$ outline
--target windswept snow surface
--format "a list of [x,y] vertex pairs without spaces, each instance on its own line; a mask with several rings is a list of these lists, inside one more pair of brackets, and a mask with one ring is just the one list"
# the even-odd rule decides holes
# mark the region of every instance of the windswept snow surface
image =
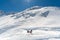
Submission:
[[[0,18],[0,40],[60,40],[60,8],[58,7],[43,7],[35,6],[30,8],[29,8],[21,12],[15,13],[17,14],[13,14],[2,16]],[[27,33],[27,30],[32,30],[32,34]]]

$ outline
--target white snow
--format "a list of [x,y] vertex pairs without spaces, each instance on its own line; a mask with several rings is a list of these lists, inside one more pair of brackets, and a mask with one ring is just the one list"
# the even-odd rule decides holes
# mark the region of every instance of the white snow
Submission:
[[[30,8],[23,11],[22,12],[19,12],[13,15],[14,14],[6,15],[6,16],[2,16],[2,17],[0,17],[0,40],[60,40],[60,10],[59,7],[42,7],[43,8],[33,9],[34,7],[32,7],[31,9]],[[45,12],[49,11],[49,14],[47,15],[47,17],[44,17],[44,15],[43,16],[41,16],[43,13],[45,14]],[[27,30],[30,30],[31,29],[33,31],[31,35],[30,33],[27,33]],[[32,10],[31,10],[32,9]],[[34,15],[33,14],[34,14]]]

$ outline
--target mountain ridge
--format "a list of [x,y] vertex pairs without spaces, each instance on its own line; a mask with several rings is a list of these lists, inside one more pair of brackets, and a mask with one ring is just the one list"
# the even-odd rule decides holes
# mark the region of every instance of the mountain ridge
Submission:
[[[0,40],[49,40],[53,38],[59,38],[60,38],[59,34],[60,36],[60,9],[57,7],[44,7],[36,9],[35,8],[34,6],[32,9],[32,10],[29,8],[23,11],[13,14],[11,14],[0,17]],[[27,30],[32,30],[32,34],[27,33]],[[33,10],[33,8],[34,8],[34,9]],[[60,40],[60,39],[59,39],[59,40]]]
[[[50,20],[52,20],[52,19],[55,20],[55,16],[56,18],[59,18],[59,16],[60,14],[59,13],[60,10],[58,9],[58,7],[44,7],[39,9],[31,10],[29,8],[28,10],[25,10],[23,12],[19,12],[15,14],[11,14],[12,15],[4,16],[1,18],[0,19],[3,19],[3,20],[1,24],[3,24],[3,21],[5,22],[8,22],[10,25],[11,23],[16,23],[19,22],[20,23],[21,21],[23,22],[28,20],[33,21],[36,20],[36,22],[38,22],[37,19],[42,21],[42,20],[46,20],[47,21],[47,18],[49,20],[48,18],[51,18]],[[11,22],[10,24],[9,21]],[[7,19],[8,21],[6,21]],[[58,11],[56,12],[56,11]],[[57,15],[59,15],[57,16]],[[7,17],[5,18],[5,17]],[[8,18],[6,19],[6,18]],[[16,22],[16,21],[18,21]],[[30,11],[29,10],[30,10]],[[57,12],[58,12],[58,13]],[[51,18],[52,17],[52,18]],[[53,19],[54,18],[54,19]],[[9,20],[8,19],[9,19]],[[15,22],[14,22],[15,21]],[[40,21],[39,21],[40,22]],[[42,24],[42,23],[41,23]],[[8,24],[7,25],[8,25]]]

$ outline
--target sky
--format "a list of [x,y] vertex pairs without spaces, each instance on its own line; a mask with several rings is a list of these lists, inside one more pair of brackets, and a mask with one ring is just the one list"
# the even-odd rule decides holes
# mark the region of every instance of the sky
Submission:
[[22,11],[33,6],[56,6],[60,7],[60,0],[0,0],[0,10],[2,10],[8,12],[17,12]]

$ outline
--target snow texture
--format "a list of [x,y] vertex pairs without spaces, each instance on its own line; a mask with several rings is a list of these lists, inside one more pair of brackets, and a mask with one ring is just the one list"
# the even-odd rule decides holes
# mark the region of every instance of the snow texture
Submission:
[[[58,7],[43,7],[35,6],[30,8],[29,8],[21,12],[19,12],[15,14],[11,14],[3,16],[0,17],[0,40],[60,40],[60,8]],[[27,34],[27,30],[32,30],[32,34],[28,33]]]

